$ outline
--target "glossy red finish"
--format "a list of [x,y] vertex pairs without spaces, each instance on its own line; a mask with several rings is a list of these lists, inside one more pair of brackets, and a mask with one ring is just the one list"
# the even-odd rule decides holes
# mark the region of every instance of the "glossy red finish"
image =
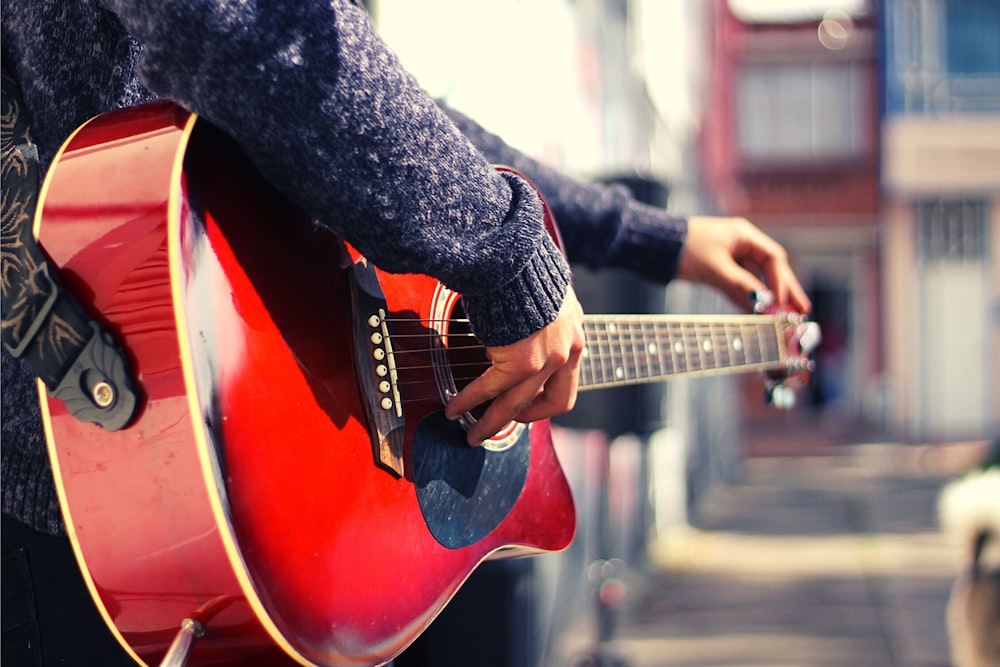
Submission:
[[246,602],[220,536],[195,439],[178,338],[167,235],[169,201],[182,195],[171,172],[184,140],[187,115],[168,105],[155,105],[96,119],[72,138],[51,171],[40,206],[39,240],[62,272],[63,280],[123,343],[141,386],[143,406],[134,424],[116,433],[74,419],[60,401],[48,400],[51,451],[56,454],[60,485],[66,496],[64,512],[100,603],[128,646],[147,664],[157,664],[185,618],[214,601],[227,601],[209,622],[214,631],[197,645],[195,657],[207,665],[226,655],[234,664],[258,653],[266,665],[282,659]]
[[[342,243],[331,233],[316,229],[264,184],[223,138],[200,122],[188,142],[185,113],[165,104],[110,115],[84,127],[57,163],[44,202],[40,238],[68,279],[121,338],[138,373],[146,401],[136,423],[115,434],[75,421],[58,402],[49,401],[52,438],[78,548],[106,611],[126,642],[148,663],[159,659],[183,618],[208,605],[215,611],[191,664],[282,664],[276,646],[308,665],[372,665],[387,661],[408,645],[433,619],[479,562],[505,546],[554,551],[571,542],[575,523],[572,499],[553,450],[547,421],[532,425],[529,474],[510,513],[484,539],[463,548],[446,549],[428,530],[418,502],[409,457],[414,427],[425,414],[441,409],[428,356],[402,378],[406,423],[405,475],[401,478],[375,464],[352,348],[352,314]],[[393,320],[428,318],[436,282],[428,278],[378,273]],[[176,155],[186,156],[182,175],[170,174]],[[168,226],[169,210],[178,210],[181,219]]]

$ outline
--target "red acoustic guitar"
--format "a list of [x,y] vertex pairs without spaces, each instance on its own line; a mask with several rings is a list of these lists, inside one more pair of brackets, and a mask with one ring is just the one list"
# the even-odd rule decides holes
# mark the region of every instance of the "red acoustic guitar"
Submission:
[[[562,549],[572,540],[576,524],[572,497],[552,447],[549,423],[512,424],[482,448],[466,447],[461,425],[442,418],[442,400],[484,369],[485,358],[462,315],[459,297],[428,277],[384,274],[280,198],[221,133],[170,103],[156,103],[98,117],[76,131],[57,156],[42,189],[36,232],[69,286],[122,344],[142,395],[138,413],[127,427],[111,432],[74,418],[63,403],[41,393],[47,436],[67,526],[92,595],[113,632],[138,663],[207,665],[377,665],[397,655],[429,624],[483,559]],[[651,381],[681,374],[802,369],[806,364],[798,339],[812,331],[794,316],[747,316],[711,318],[588,316],[581,388]]]

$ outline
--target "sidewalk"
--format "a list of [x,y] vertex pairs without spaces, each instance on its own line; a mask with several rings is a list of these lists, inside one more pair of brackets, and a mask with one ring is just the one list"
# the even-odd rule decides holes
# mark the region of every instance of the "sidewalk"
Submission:
[[[652,546],[647,571],[630,575],[627,600],[610,647],[630,667],[758,666],[779,667],[946,667],[950,665],[943,616],[947,597],[959,560],[959,548],[937,533],[935,507],[938,490],[951,476],[961,473],[978,460],[983,445],[976,443],[932,447],[888,444],[845,445],[821,455],[748,457],[738,482],[718,488],[702,503],[695,527],[658,539]],[[588,652],[592,628],[581,627],[567,635],[562,651],[569,656]]]

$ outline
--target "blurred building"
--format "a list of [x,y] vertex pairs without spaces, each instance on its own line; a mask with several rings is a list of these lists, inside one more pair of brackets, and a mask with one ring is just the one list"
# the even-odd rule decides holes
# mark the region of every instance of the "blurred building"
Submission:
[[[853,423],[875,425],[888,436],[914,441],[994,437],[1000,428],[1000,305],[1000,3],[990,0],[818,0],[793,4],[767,0],[712,0],[707,11],[706,89],[699,155],[704,175],[705,197],[722,214],[747,215],[786,245],[813,299],[825,335],[810,393],[813,408],[839,417],[816,425]],[[753,400],[744,405],[754,421]]]
[[884,303],[883,313],[889,424],[894,431],[909,439],[988,438],[1000,435],[1000,172],[1000,4],[995,0],[883,0],[884,50],[884,79],[882,141]]
[[[525,566],[495,566],[469,582],[486,588],[470,595],[473,610],[498,590],[518,589],[520,596],[497,612],[510,629],[495,633],[494,664],[558,664],[552,637],[589,603],[580,575],[595,557],[636,558],[644,540],[660,523],[683,522],[703,491],[735,470],[741,441],[754,433],[777,436],[799,423],[817,440],[862,426],[907,440],[991,437],[998,433],[1000,358],[1000,3],[996,0],[511,0],[503,3],[463,0],[370,1],[380,31],[424,87],[537,158],[581,176],[630,183],[672,211],[747,216],[784,244],[812,300],[824,337],[815,374],[791,415],[764,406],[760,378],[670,381],[664,389],[626,389],[582,394],[576,412],[560,422],[574,428],[560,454],[578,501],[580,533],[570,550]],[[589,312],[721,312],[729,306],[711,290],[678,286],[652,290],[626,275],[577,271],[577,292]],[[458,602],[456,615],[444,617],[439,639],[428,632],[429,664],[447,665],[441,646],[455,646],[454,616],[477,617]],[[637,432],[610,445],[586,429],[599,429],[609,436]],[[463,660],[469,651],[452,649]]]
[[[784,244],[814,304],[813,318],[821,324],[825,338],[817,353],[817,369],[800,411],[835,414],[822,424],[856,423],[872,419],[870,397],[880,378],[879,193],[878,38],[875,8],[862,0],[837,0],[785,3],[766,0],[714,0],[707,5],[706,65],[708,69],[699,147],[706,201],[720,214],[746,216]],[[743,408],[755,423],[782,418],[762,412],[756,394],[749,394]]]
[[[699,211],[696,157],[689,149],[691,126],[676,118],[691,99],[690,90],[673,84],[686,78],[680,52],[701,40],[700,2],[649,0],[512,0],[502,3],[462,0],[379,0],[369,3],[380,32],[425,89],[463,111],[522,150],[580,177],[623,183],[653,205],[670,205],[677,210]],[[465,664],[473,650],[483,665],[567,664],[552,641],[573,620],[594,611],[593,591],[584,576],[591,562],[612,556],[636,560],[644,547],[653,518],[647,499],[656,494],[656,521],[684,521],[687,505],[705,488],[736,467],[738,410],[729,408],[726,381],[668,382],[668,389],[653,386],[616,388],[581,394],[576,410],[557,421],[566,428],[558,439],[560,459],[573,487],[578,513],[578,535],[567,551],[530,561],[531,567],[503,561],[484,565],[426,634],[399,660],[400,665]],[[667,300],[672,312],[718,312],[724,302],[709,290],[676,289],[669,295],[622,272],[574,270],[577,293],[588,312],[663,312]],[[665,433],[655,475],[649,473],[646,440],[622,434],[655,432]],[[490,600],[491,624],[478,624],[489,636],[488,642],[462,621],[479,618],[483,600]],[[663,91],[655,102],[653,88]]]

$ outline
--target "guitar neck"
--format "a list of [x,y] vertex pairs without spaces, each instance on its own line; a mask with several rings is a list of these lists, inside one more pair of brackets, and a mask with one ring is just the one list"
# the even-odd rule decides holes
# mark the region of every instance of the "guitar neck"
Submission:
[[785,356],[778,321],[775,317],[758,315],[709,316],[629,315],[587,315],[584,321],[586,345],[581,366],[579,390],[638,384],[678,377],[759,371],[782,368]]

